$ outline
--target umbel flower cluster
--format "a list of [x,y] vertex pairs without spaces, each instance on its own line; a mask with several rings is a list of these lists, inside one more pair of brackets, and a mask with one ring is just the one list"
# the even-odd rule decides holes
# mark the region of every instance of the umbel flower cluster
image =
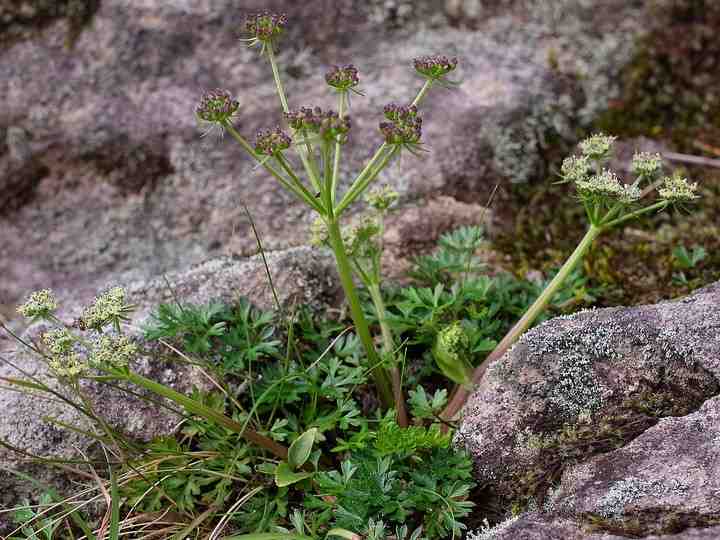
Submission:
[[291,127],[295,130],[319,135],[322,140],[342,143],[346,142],[351,126],[351,121],[349,116],[340,117],[339,113],[330,110],[324,111],[319,107],[301,107],[299,110],[286,113],[285,117]]
[[416,71],[425,77],[445,83],[456,84],[446,79],[448,74],[456,69],[458,62],[456,57],[450,58],[440,55],[418,57],[414,61],[414,66]]
[[356,93],[362,95],[355,88],[358,86],[360,81],[358,68],[351,64],[344,66],[334,66],[326,73],[325,78],[327,84],[341,92],[346,92],[351,90]]
[[[641,152],[634,154],[631,169],[636,178],[630,182],[623,182],[617,174],[606,167],[612,151],[615,138],[597,133],[580,143],[581,155],[566,158],[561,167],[561,173],[564,181],[573,183],[580,198],[585,206],[591,223],[597,226],[611,226],[650,211],[661,210],[670,205],[681,205],[693,202],[697,197],[697,184],[692,183],[677,173],[659,180],[662,170],[661,155]],[[641,199],[646,188],[657,188],[658,199],[655,204],[642,208]]]
[[[33,321],[44,320],[56,326],[42,334],[42,341],[48,366],[57,377],[68,379],[75,379],[93,368],[101,371],[111,368],[116,369],[126,367],[137,353],[137,347],[129,338],[121,333],[120,328],[121,323],[129,320],[133,306],[126,303],[126,291],[120,287],[114,287],[96,297],[93,303],[84,310],[82,316],[73,326],[88,332],[90,336],[78,333],[72,326],[64,325],[54,314],[58,307],[58,303],[52,291],[46,289],[32,293],[23,305],[18,307],[18,312]],[[115,327],[113,333],[107,333],[103,330],[109,326]]]
[[205,122],[212,123],[221,123],[231,121],[239,107],[239,102],[233,99],[228,91],[221,89],[214,89],[203,95],[201,100],[196,109],[196,114],[199,119]]
[[245,22],[245,30],[251,36],[248,40],[253,45],[257,43],[270,44],[282,34],[287,23],[287,15],[274,13],[267,11],[247,16]]
[[277,127],[273,130],[268,129],[259,131],[256,136],[255,151],[259,154],[269,156],[273,156],[289,148],[292,142],[292,140],[289,135],[282,131],[280,127]]
[[384,111],[384,116],[388,121],[380,123],[380,130],[384,137],[387,144],[411,147],[419,145],[422,137],[422,118],[418,115],[418,111],[417,107],[413,105],[407,106],[401,106],[393,103],[385,106]]

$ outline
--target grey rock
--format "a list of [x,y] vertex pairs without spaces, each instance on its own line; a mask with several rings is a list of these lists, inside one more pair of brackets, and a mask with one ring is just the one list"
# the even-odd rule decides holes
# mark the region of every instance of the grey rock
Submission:
[[[529,512],[515,518],[509,519],[489,529],[469,533],[468,540],[622,540],[629,537],[600,532],[591,532],[570,520],[560,518],[552,519],[536,512]],[[678,534],[644,536],[645,540],[716,540],[720,535],[720,527],[688,529]]]
[[720,514],[720,432],[717,419],[720,412],[720,336],[720,288],[717,283],[681,300],[640,307],[604,309],[553,319],[526,333],[504,357],[493,364],[467,405],[455,442],[470,452],[476,464],[477,478],[504,501],[527,501],[543,510],[545,519],[560,517],[585,526],[595,523],[600,530],[615,532],[627,527],[637,535],[663,534],[717,524]]
[[[0,303],[13,303],[29,290],[42,287],[95,288],[110,277],[131,270],[144,280],[225,254],[248,255],[256,249],[242,205],[250,207],[269,251],[303,244],[312,215],[245,158],[231,139],[200,138],[193,111],[203,90],[222,85],[241,98],[237,128],[246,135],[281,122],[269,68],[255,50],[244,49],[237,39],[243,15],[233,1],[179,2],[104,0],[88,21],[72,49],[65,48],[66,24],[53,18],[39,35],[1,50],[0,77],[7,83],[0,109],[0,129],[16,125],[32,135],[31,160],[48,171],[25,200],[0,216],[0,273],[7,277],[0,285]],[[458,55],[462,66],[456,77],[464,82],[460,90],[434,90],[423,108],[429,153],[425,159],[404,158],[381,178],[399,188],[406,202],[441,193],[466,202],[484,203],[495,182],[530,180],[545,173],[545,152],[551,141],[573,143],[577,129],[605,107],[616,89],[618,72],[630,56],[639,27],[640,10],[618,0],[607,2],[618,9],[601,9],[596,16],[578,1],[555,16],[539,6],[516,13],[502,9],[472,29],[450,27],[430,15],[444,12],[429,1],[408,15],[401,7],[375,1],[359,9],[357,2],[324,0],[319,2],[269,2],[269,7],[287,11],[292,23],[279,53],[283,77],[292,107],[314,103],[333,108],[335,99],[325,90],[321,75],[330,63],[357,63],[366,95],[352,100],[353,135],[345,155],[352,156],[341,171],[343,187],[380,142],[377,126],[383,104],[411,99],[421,82],[410,67],[413,56],[439,52]],[[398,12],[405,21],[391,31],[373,15],[379,7],[391,19]],[[257,10],[268,4],[263,0],[243,3],[243,10]],[[554,68],[547,60],[551,49],[560,59]]]

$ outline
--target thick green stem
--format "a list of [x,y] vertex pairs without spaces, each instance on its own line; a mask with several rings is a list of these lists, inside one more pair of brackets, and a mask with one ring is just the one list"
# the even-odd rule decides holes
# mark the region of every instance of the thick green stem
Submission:
[[[379,285],[375,283],[366,283],[369,292],[377,315],[381,330],[381,334],[383,339],[383,354],[389,355],[394,353],[394,341],[392,333],[386,319],[386,311]],[[409,423],[408,417],[405,405],[405,399],[402,390],[402,383],[400,371],[395,364],[391,369],[391,377],[393,396],[396,412],[396,419],[398,424],[402,427],[407,427]]]
[[238,434],[248,441],[267,450],[280,459],[285,460],[288,454],[287,448],[249,428],[245,428],[244,426],[221,413],[164,385],[135,373],[127,371],[121,374],[113,373],[126,380],[172,401],[185,408],[188,412],[216,423]]
[[[339,179],[339,173],[342,145],[338,140],[335,144],[334,159],[331,187],[331,195],[332,205],[334,206],[336,199],[337,186]],[[340,92],[338,106],[338,114],[341,119],[344,117],[345,92]]]
[[[591,225],[577,247],[545,289],[523,316],[505,336],[492,352],[473,372],[472,385],[479,384],[489,364],[502,357],[519,338],[535,321],[540,314],[544,312],[553,297],[576,266],[582,259],[594,241],[604,229]],[[449,403],[440,416],[445,420],[452,420],[465,403],[472,388],[458,387]]]
[[380,359],[375,348],[368,324],[364,315],[362,308],[352,276],[351,266],[343,242],[339,224],[335,218],[327,223],[329,242],[335,256],[338,271],[343,288],[350,307],[351,315],[355,325],[356,332],[364,347],[370,366],[374,367],[372,372],[380,399],[385,407],[392,407],[394,400],[391,384],[386,370],[380,364]]
[[321,186],[321,191],[324,201],[324,205],[328,208],[328,212],[331,219],[334,214],[333,209],[332,195],[331,191],[332,187],[332,167],[333,167],[331,155],[331,143],[327,141],[323,141],[322,145],[323,163],[323,174]]

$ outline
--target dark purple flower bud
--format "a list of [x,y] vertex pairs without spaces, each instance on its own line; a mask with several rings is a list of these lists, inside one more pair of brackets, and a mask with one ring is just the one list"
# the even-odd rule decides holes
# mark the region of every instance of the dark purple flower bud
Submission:
[[195,110],[198,118],[206,122],[217,123],[223,123],[232,119],[239,107],[239,101],[233,100],[231,95],[228,91],[221,89],[214,89],[204,94],[201,99],[200,103]]
[[428,79],[439,80],[443,79],[447,74],[455,70],[459,61],[456,57],[451,58],[441,55],[433,55],[431,56],[425,56],[414,59],[414,67],[417,72]]
[[359,82],[358,70],[354,65],[350,64],[342,67],[338,66],[334,66],[325,76],[327,84],[341,91],[347,91],[357,86]]
[[283,32],[288,20],[286,15],[273,13],[267,10],[260,13],[247,16],[245,22],[245,30],[255,39],[264,43],[268,43],[280,36]]
[[384,115],[388,122],[381,122],[379,128],[385,139],[386,143],[390,144],[411,145],[416,145],[420,143],[422,132],[422,119],[418,115],[417,107],[413,106],[400,106],[396,104],[389,104],[384,107]]
[[347,135],[351,127],[351,120],[347,115],[342,118],[334,111],[324,111],[319,107],[312,108],[304,107],[296,111],[289,112],[285,116],[291,127],[296,130],[304,130],[308,132],[317,134],[324,139],[331,142],[338,142],[343,143],[347,141]]
[[259,131],[256,136],[255,151],[259,154],[270,156],[276,155],[289,148],[293,140],[277,126],[274,130],[268,129]]

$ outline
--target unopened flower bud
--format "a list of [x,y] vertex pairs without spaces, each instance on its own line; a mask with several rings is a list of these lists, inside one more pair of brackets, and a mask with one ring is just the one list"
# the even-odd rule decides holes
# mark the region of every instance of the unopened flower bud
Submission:
[[260,131],[257,133],[255,146],[255,151],[259,154],[270,156],[276,155],[289,148],[293,140],[277,126],[274,130],[269,129]]
[[438,366],[446,377],[459,384],[468,384],[471,379],[471,367],[469,361],[470,353],[470,340],[468,336],[460,323],[455,323],[440,331],[437,336],[432,351],[434,357]]
[[221,89],[214,89],[204,94],[196,110],[197,117],[204,122],[215,123],[221,124],[230,121],[237,111],[239,107],[239,101],[233,100],[231,95],[228,91]]
[[420,74],[429,79],[436,80],[443,80],[447,74],[455,70],[459,61],[456,57],[451,58],[441,55],[432,55],[419,57],[414,59],[414,69]]
[[399,193],[386,184],[381,187],[372,189],[368,193],[365,198],[369,206],[382,213],[392,206],[399,197]]
[[345,92],[357,86],[359,82],[358,70],[354,65],[350,64],[345,66],[333,66],[329,72],[324,76],[328,85],[337,89],[342,92]]

